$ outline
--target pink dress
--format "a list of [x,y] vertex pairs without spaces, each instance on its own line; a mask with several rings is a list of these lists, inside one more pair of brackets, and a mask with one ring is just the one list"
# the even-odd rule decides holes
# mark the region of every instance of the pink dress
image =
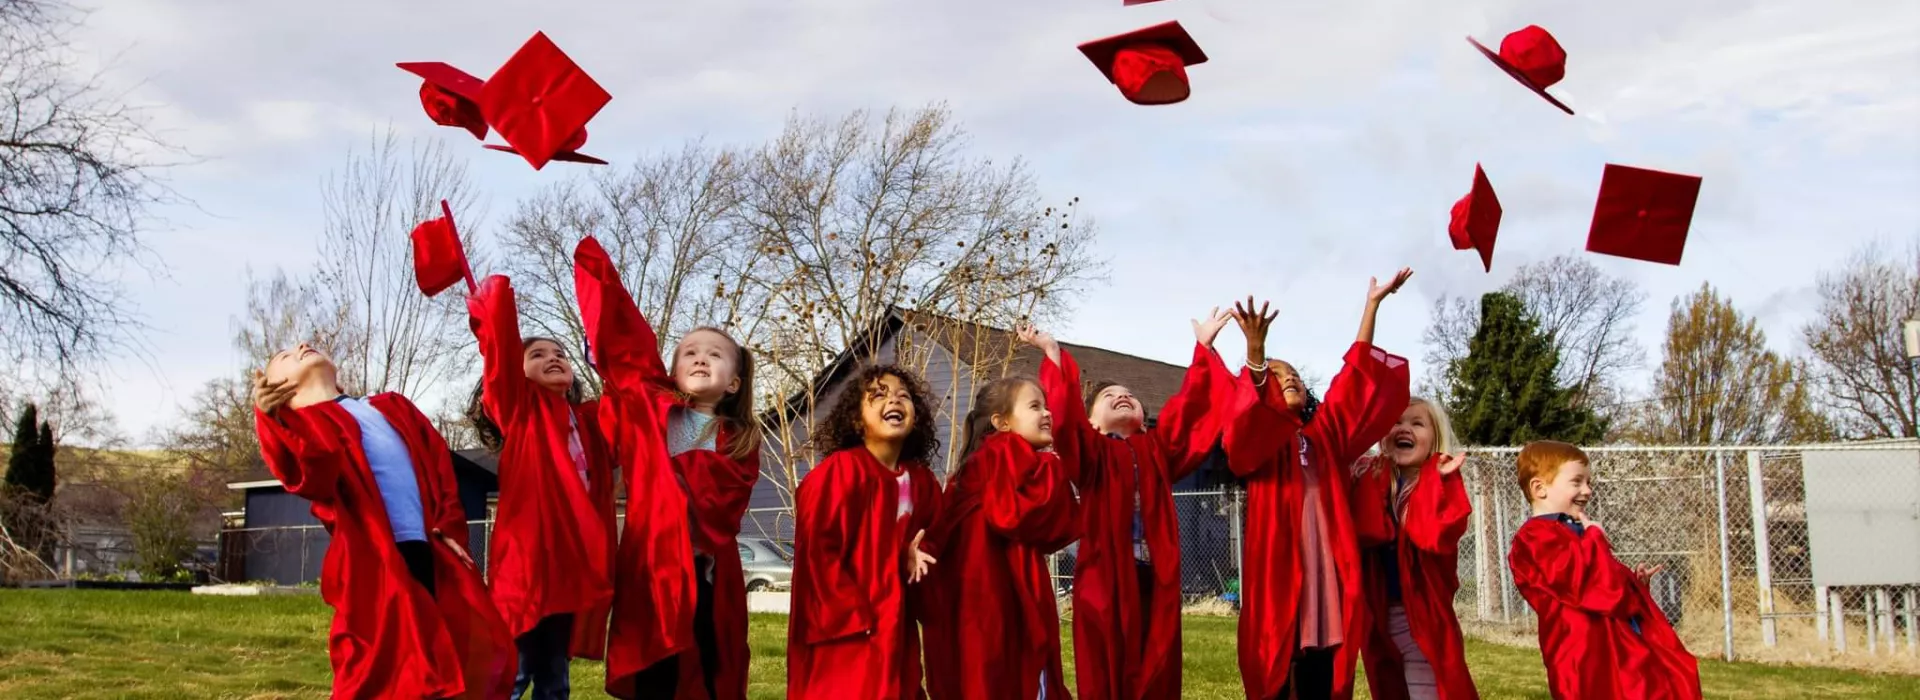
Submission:
[[1331,528],[1325,494],[1317,471],[1309,467],[1307,458],[1308,440],[1302,439],[1300,456],[1304,490],[1301,532],[1301,599],[1298,611],[1298,649],[1328,648],[1338,646],[1344,641],[1341,588],[1328,534]]

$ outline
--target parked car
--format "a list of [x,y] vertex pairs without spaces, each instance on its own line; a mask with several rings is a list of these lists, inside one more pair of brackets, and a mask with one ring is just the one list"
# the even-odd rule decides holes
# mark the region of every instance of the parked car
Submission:
[[749,592],[762,590],[776,584],[789,584],[792,577],[792,555],[790,550],[775,541],[757,538],[742,538],[737,541],[746,579],[746,588]]

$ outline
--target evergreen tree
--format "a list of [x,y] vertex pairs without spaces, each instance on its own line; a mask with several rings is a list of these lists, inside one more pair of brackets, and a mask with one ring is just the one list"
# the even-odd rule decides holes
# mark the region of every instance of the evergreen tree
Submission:
[[28,402],[17,422],[4,483],[8,492],[35,492],[36,474],[38,467],[38,417],[37,406]]
[[1501,446],[1518,445],[1536,439],[1549,439],[1589,444],[1604,437],[1606,424],[1592,409],[1576,407],[1574,392],[1556,380],[1559,358],[1552,338],[1529,316],[1522,300],[1508,292],[1495,292],[1482,296],[1479,322],[1465,356],[1449,363],[1446,373],[1449,382],[1448,401],[1458,435],[1469,445]]
[[41,503],[50,503],[54,495],[57,479],[55,460],[57,449],[53,430],[49,422],[41,421],[39,428],[39,433],[31,475],[35,478],[34,482],[25,486],[36,495]]

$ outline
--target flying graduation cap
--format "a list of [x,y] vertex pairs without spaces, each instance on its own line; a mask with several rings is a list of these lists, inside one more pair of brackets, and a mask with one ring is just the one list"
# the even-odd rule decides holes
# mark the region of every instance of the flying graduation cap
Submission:
[[420,223],[410,234],[413,247],[413,262],[418,286],[426,296],[434,296],[464,278],[470,294],[475,290],[475,283],[447,200],[441,200],[443,216]]
[[1673,265],[1680,264],[1702,181],[1700,177],[1612,164],[1606,164],[1586,247],[1589,252]]
[[1476,164],[1474,179],[1470,192],[1457,201],[1452,207],[1448,231],[1453,247],[1457,250],[1476,249],[1479,254],[1485,269],[1490,272],[1492,255],[1497,232],[1503,213],[1501,206],[1489,181],[1480,165]]
[[538,171],[552,160],[605,164],[602,160],[578,153],[586,139],[585,125],[611,100],[611,96],[543,33],[537,33],[483,84],[478,101],[487,123],[508,143],[505,147],[488,145],[492,149],[518,154]]
[[1178,103],[1188,98],[1191,92],[1185,68],[1208,61],[1206,55],[1176,20],[1081,44],[1078,48],[1129,101],[1142,105],[1160,105]]
[[395,65],[424,79],[419,92],[422,105],[431,120],[438,125],[457,127],[468,130],[477,139],[484,140],[488,128],[478,103],[483,84],[482,80],[446,63],[436,62],[403,62]]
[[1550,33],[1538,26],[1531,25],[1504,36],[1497,54],[1469,36],[1466,40],[1516,80],[1538,94],[1550,103],[1570,115],[1574,114],[1573,110],[1548,93],[1546,89],[1564,78],[1566,53]]

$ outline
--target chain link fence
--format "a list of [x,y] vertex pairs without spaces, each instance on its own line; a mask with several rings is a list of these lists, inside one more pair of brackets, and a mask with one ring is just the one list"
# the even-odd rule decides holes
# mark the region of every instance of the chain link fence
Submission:
[[[1920,483],[1920,440],[1835,445],[1754,447],[1589,447],[1596,486],[1588,517],[1602,523],[1622,562],[1663,566],[1648,584],[1653,597],[1695,654],[1733,659],[1836,665],[1911,672],[1920,669]],[[1513,533],[1531,512],[1515,477],[1517,448],[1471,449],[1462,473],[1474,505],[1471,526],[1459,545],[1457,610],[1470,635],[1531,645],[1538,634],[1533,613],[1515,588],[1505,560]],[[1231,485],[1211,490],[1176,493],[1173,498],[1181,533],[1182,583],[1190,613],[1233,614],[1238,608],[1245,506],[1245,492]],[[244,573],[224,567],[244,580],[310,581],[317,577],[327,534],[316,526],[227,530],[223,535],[223,560],[238,552],[245,560]],[[750,510],[741,536],[780,544],[775,551],[790,552],[794,519],[786,507]],[[1070,590],[1077,547],[1071,546],[1052,557],[1058,590],[1064,602]],[[484,563],[492,521],[471,522],[474,557]]]

